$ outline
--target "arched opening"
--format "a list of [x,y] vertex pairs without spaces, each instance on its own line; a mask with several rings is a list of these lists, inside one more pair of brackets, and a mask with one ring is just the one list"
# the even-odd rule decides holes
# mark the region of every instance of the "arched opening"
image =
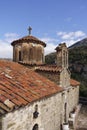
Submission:
[[21,51],[19,51],[19,61],[23,60],[21,58]]
[[66,53],[64,49],[63,54],[63,64],[65,68],[66,66]]
[[33,48],[30,48],[29,51],[29,60],[32,61],[33,61]]
[[37,51],[37,62],[42,62],[42,47],[40,46],[38,46]]
[[64,122],[67,122],[67,103],[65,103],[64,106],[64,112],[65,110],[64,115]]
[[24,62],[28,61],[28,52],[29,54],[28,49],[28,44],[26,42],[24,45],[23,43],[22,50],[23,61],[26,61]]
[[42,52],[42,63],[46,62],[44,60],[44,54]]
[[33,118],[38,118],[39,113],[38,110],[38,105],[35,105],[35,110],[33,114]]
[[38,125],[39,124],[36,124],[34,125],[32,130],[39,130]]

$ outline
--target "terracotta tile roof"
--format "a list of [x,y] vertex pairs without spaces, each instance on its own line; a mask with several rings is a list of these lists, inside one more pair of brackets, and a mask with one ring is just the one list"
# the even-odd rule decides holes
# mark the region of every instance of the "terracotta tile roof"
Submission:
[[0,61],[0,114],[4,114],[22,106],[24,106],[32,102],[51,95],[62,91],[63,89],[57,86],[57,85],[46,78],[38,74],[32,70],[25,67],[17,63],[16,63],[9,61]]
[[35,68],[36,71],[40,71],[49,72],[61,72],[62,70],[62,68],[60,67],[58,67],[54,65],[55,66],[50,65],[48,66],[40,66]]
[[29,35],[27,36],[26,36],[17,40],[14,41],[10,44],[12,45],[19,44],[17,43],[29,42],[33,42],[34,43],[43,45],[45,48],[46,46],[45,42],[44,42],[33,36]]
[[81,83],[73,79],[70,79],[70,84],[73,86],[81,85],[79,84]]

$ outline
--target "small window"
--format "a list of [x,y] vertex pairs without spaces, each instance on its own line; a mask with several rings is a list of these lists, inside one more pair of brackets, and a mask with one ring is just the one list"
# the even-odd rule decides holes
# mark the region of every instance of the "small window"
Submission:
[[39,130],[38,125],[39,124],[35,124],[32,130]]
[[38,105],[35,105],[35,111],[38,111]]
[[33,114],[33,118],[37,118],[39,114],[38,109],[38,105],[35,105],[35,112]]
[[19,51],[19,61],[21,61],[21,51]]

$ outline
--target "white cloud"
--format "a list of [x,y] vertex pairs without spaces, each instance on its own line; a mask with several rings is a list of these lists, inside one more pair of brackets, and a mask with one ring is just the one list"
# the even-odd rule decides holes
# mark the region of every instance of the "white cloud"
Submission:
[[[61,32],[63,31],[57,32],[57,34],[58,38],[51,38],[49,37],[39,38],[47,44],[47,45],[45,49],[45,55],[49,53],[54,52],[56,47],[57,47],[59,43],[61,43],[65,42],[67,45],[68,46],[69,46],[78,41],[84,38],[85,36],[86,38],[86,35],[83,31],[80,30],[73,32]],[[12,41],[18,39],[19,36],[17,34],[13,33],[6,33],[4,36],[4,40],[2,39],[0,39],[0,58],[12,58],[13,50],[11,45],[10,44]]]
[[0,39],[0,58],[12,58],[13,50],[11,44],[12,41],[16,39],[17,39],[18,35],[14,33],[6,33],[4,36],[4,40]]
[[69,46],[78,41],[85,37],[86,37],[86,35],[83,31],[79,30],[78,31],[72,32],[64,32],[60,31],[62,32],[57,32],[58,38],[59,36],[62,42],[66,42],[68,46]]
[[64,20],[67,22],[71,22],[72,21],[72,17],[69,17]]
[[60,43],[64,43],[65,42],[67,46],[70,46],[78,41],[79,41],[85,37],[86,37],[86,35],[83,31],[79,30],[78,31],[72,32],[62,32],[64,31],[57,32],[58,39],[57,37],[57,39],[48,37],[42,38],[40,39],[43,41],[47,44],[47,47],[45,49],[45,54],[47,54],[55,51],[55,49],[58,45]]
[[6,41],[11,43],[12,41],[17,39],[19,36],[18,34],[14,33],[7,33],[3,36],[5,36],[5,39]]
[[66,40],[67,39],[73,39],[85,36],[87,35],[83,32],[79,30],[80,31],[72,32],[68,32],[70,33],[64,32],[58,32],[57,35],[60,36],[61,36],[61,38]]
[[11,45],[4,42],[5,41],[1,42],[0,40],[0,58],[12,58],[12,49]]
[[59,41],[60,40],[52,38],[46,37],[45,38],[41,38],[41,40],[45,42],[47,45],[45,49],[45,55],[55,51],[55,47],[56,48]]
[[49,42],[54,43],[59,41],[59,40],[54,38],[44,37],[45,38],[41,38],[41,40],[47,43],[51,43]]
[[18,37],[18,34],[14,33],[7,33],[3,36],[8,37]]
[[59,31],[61,32],[57,32],[57,35],[60,36],[65,35],[67,33],[65,32]]
[[62,43],[66,43],[67,47],[68,47],[81,40],[82,39],[73,40],[75,39],[68,39],[70,40],[66,40],[62,41]]
[[45,49],[45,55],[51,53],[51,52],[55,52],[55,48],[58,46],[52,43],[50,43],[48,44],[47,45]]
[[83,32],[81,31],[76,31],[75,33],[75,37],[82,37],[87,35]]

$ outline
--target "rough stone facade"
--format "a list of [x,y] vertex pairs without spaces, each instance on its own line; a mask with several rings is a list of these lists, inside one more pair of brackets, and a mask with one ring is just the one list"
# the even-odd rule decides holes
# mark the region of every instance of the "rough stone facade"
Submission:
[[71,86],[70,85],[70,74],[69,70],[64,68],[64,70],[63,68],[61,72],[55,72],[51,71],[53,72],[46,71],[48,72],[44,71],[40,71],[36,69],[37,72],[42,75],[46,77],[57,84],[61,87],[65,87],[63,88]]
[[60,86],[66,88],[64,87],[69,87],[70,85],[70,71],[68,69],[64,68],[62,71],[61,73],[60,71]]
[[21,43],[23,44],[18,44],[13,46],[13,61],[17,62],[21,62],[19,61],[24,62],[30,64],[41,64],[45,62],[44,53],[44,47],[42,45],[31,43]]
[[[50,97],[46,98],[43,99],[35,102],[25,107],[15,111],[7,114],[1,119],[1,124],[0,122],[2,129],[0,130],[33,130],[33,126],[34,128],[35,124],[38,124],[38,130],[61,130],[61,125],[65,122],[65,118],[66,118],[66,121],[68,121],[70,112],[71,112],[73,108],[77,105],[78,101],[78,94],[79,88],[78,86],[73,88],[71,87],[70,89],[63,91],[65,92],[59,93],[58,93]],[[34,119],[33,114],[35,111],[35,106],[38,105],[38,113],[39,113],[37,118],[35,118]],[[65,105],[66,103],[66,107],[65,109]],[[66,117],[65,117],[65,113],[66,113]]]
[[57,66],[64,68],[68,68],[68,48],[67,48],[65,43],[61,44],[60,43],[58,47],[56,47],[56,48],[57,54],[56,52],[57,58]]
[[37,71],[38,73],[46,77],[57,84],[60,85],[60,73],[49,72],[41,71]]

